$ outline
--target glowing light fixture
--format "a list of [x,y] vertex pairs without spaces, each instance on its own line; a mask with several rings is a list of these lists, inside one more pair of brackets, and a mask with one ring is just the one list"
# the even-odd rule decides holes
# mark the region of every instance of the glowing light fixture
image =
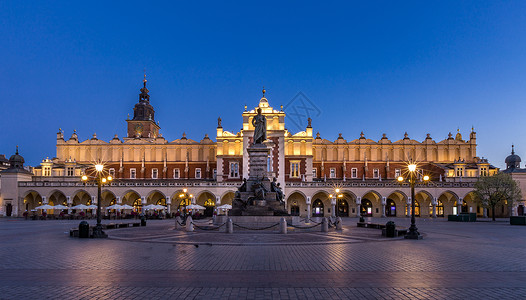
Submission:
[[87,181],[88,180],[88,176],[86,175],[84,175],[80,178],[84,181]]
[[400,176],[396,179],[400,182],[401,182],[405,179],[401,176]]
[[97,164],[96,163],[95,168],[97,172],[102,172],[104,166],[101,164]]
[[430,180],[430,177],[427,175],[426,174],[423,178],[424,181],[426,181]]
[[416,164],[410,164],[409,166],[408,164],[408,168],[410,172],[415,172],[416,170],[416,166],[417,168]]

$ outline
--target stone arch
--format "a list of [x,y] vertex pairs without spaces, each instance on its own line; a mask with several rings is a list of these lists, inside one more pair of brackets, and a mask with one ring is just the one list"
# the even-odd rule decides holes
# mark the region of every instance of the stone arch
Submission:
[[336,203],[336,207],[335,207],[337,215],[338,216],[345,216],[343,217],[351,216],[355,216],[356,214],[356,201],[357,197],[355,193],[349,190],[341,190],[339,195],[337,195]]
[[289,196],[287,198],[287,203],[288,201],[288,200],[292,194],[296,193],[300,194],[306,201],[307,197],[306,195],[303,191],[299,190],[293,190],[289,192]]
[[355,200],[357,197],[355,193],[350,190],[343,190],[343,188],[340,192],[345,195]]
[[29,212],[36,207],[41,205],[42,203],[42,197],[40,193],[34,190],[29,190],[24,193],[23,201],[24,205],[24,206],[21,210]]
[[471,191],[467,193],[466,193],[463,198],[463,202],[467,204],[467,209],[469,213],[477,213],[478,216],[483,216],[483,207],[478,203],[477,198],[475,191]]
[[[172,201],[172,203],[174,203],[178,201],[175,199],[179,199],[179,195],[183,193],[184,193],[183,189],[179,189],[177,190],[173,193],[172,193],[171,197]],[[188,193],[188,190],[187,191]],[[178,206],[178,203],[177,204]]]
[[136,191],[131,189],[124,192],[121,197],[121,201],[123,205],[126,204],[132,206],[133,206],[137,199],[141,199],[141,195]]
[[155,204],[166,205],[166,198],[165,194],[158,190],[151,190],[146,198],[146,201],[147,205],[152,204],[157,205]]
[[[399,190],[394,190],[387,196],[386,203],[386,216],[392,216],[401,217],[405,216],[407,207],[407,203],[408,197],[403,191]],[[393,210],[393,206],[394,204],[394,208]],[[391,200],[392,202],[389,201]]]
[[[327,191],[323,190],[318,190],[313,194],[311,198],[312,214],[313,216],[316,215],[316,207],[315,203],[318,199],[323,205],[318,208],[323,209],[323,216],[326,216],[331,214],[330,210],[331,208],[331,199],[329,198],[329,194]],[[321,216],[321,212],[317,215]]]
[[419,216],[422,217],[428,217],[432,216],[432,206],[433,196],[428,191],[424,190],[420,190],[415,192],[415,199],[419,205]]
[[455,203],[459,200],[459,198],[457,194],[449,190],[447,190],[442,192],[438,198],[442,203],[443,206],[444,216],[451,214],[455,213],[454,212]]
[[213,198],[213,199],[215,203],[215,197],[216,197],[214,193],[209,190],[203,190],[199,192],[198,192],[196,196],[195,195],[196,201],[196,203],[200,204],[198,205],[203,205],[197,202],[202,196],[202,195],[206,194],[210,194]]
[[87,192],[87,191],[83,189],[79,189],[73,193],[71,197],[72,197],[71,202],[72,200],[72,206],[82,204],[86,205],[91,202],[91,194]]
[[[51,191],[47,196],[47,198],[48,200],[54,196],[58,196],[56,194],[58,193],[63,195],[65,199],[65,195],[61,190],[57,189],[55,189]],[[57,203],[55,204],[59,204],[59,203]],[[60,203],[60,205],[61,204],[63,203]]]
[[290,214],[295,215],[306,216],[307,212],[306,196],[302,191],[296,190],[292,192],[291,192],[287,198],[286,202],[287,204],[287,210]]
[[203,206],[206,208],[204,211],[199,211],[202,213],[206,216],[208,217],[212,217],[216,205],[216,196],[211,191],[205,190],[198,193],[195,199],[196,199],[196,204]]
[[101,205],[104,207],[111,206],[109,205],[116,204],[112,202],[116,202],[116,197],[115,193],[107,189],[103,190],[102,190],[101,194],[102,200]]
[[370,190],[363,194],[363,195],[361,199],[360,212],[363,216],[363,214],[374,217],[380,217],[382,213],[381,210],[382,209],[381,202],[382,197],[380,193],[376,191],[372,190]]
[[228,204],[232,205],[232,202],[234,198],[235,194],[235,192],[231,190],[224,192],[221,196],[221,205]]

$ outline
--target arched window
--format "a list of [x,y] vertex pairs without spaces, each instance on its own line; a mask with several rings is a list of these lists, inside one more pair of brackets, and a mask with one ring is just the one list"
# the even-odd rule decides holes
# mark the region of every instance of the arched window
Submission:
[[344,199],[338,199],[337,202],[336,213],[337,211],[337,216],[342,217],[348,217],[349,215],[349,207],[348,202]]

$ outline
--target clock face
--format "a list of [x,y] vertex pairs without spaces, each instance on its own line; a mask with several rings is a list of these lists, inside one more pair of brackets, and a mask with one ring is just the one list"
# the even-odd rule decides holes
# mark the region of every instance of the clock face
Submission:
[[142,124],[138,124],[135,126],[135,130],[137,134],[141,134],[143,130],[143,128]]

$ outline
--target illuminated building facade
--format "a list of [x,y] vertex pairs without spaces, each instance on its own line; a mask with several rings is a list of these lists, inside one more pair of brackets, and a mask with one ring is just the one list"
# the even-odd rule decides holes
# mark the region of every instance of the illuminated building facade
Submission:
[[127,136],[121,139],[117,135],[110,141],[98,140],[95,133],[91,139],[80,142],[76,131],[67,139],[61,129],[57,134],[56,158],[42,160],[41,165],[32,169],[32,174],[6,179],[2,172],[2,181],[17,187],[12,190],[2,189],[1,214],[6,215],[6,202],[11,204],[10,214],[17,217],[43,203],[68,205],[92,204],[96,202],[96,187],[82,184],[80,177],[95,162],[102,161],[115,180],[103,190],[102,205],[127,204],[137,208],[149,204],[167,205],[170,212],[175,212],[181,205],[180,195],[185,188],[192,194],[191,201],[211,208],[223,204],[230,204],[237,188],[248,175],[248,156],[245,150],[251,141],[253,133],[252,119],[260,107],[267,120],[267,146],[271,148],[268,171],[284,188],[287,209],[292,215],[309,216],[405,216],[410,214],[409,186],[397,184],[396,178],[405,172],[409,160],[417,161],[422,172],[430,176],[433,182],[417,186],[415,213],[422,217],[441,217],[460,212],[475,212],[481,216],[487,213],[474,202],[473,184],[479,176],[491,175],[499,171],[486,160],[477,156],[476,132],[472,129],[466,141],[458,131],[454,138],[450,132],[446,139],[437,142],[428,135],[422,142],[412,139],[406,133],[402,139],[392,142],[385,134],[377,141],[365,137],[362,132],[357,139],[347,140],[341,135],[334,141],[325,140],[318,134],[313,135],[313,127],[310,119],[305,119],[306,129],[293,134],[285,128],[286,114],[283,110],[271,107],[264,91],[256,108],[242,111],[242,129],[238,132],[225,131],[219,118],[214,142],[207,134],[199,142],[188,138],[184,133],[181,138],[169,141],[161,133],[150,98],[145,79],[132,117],[127,120]]

